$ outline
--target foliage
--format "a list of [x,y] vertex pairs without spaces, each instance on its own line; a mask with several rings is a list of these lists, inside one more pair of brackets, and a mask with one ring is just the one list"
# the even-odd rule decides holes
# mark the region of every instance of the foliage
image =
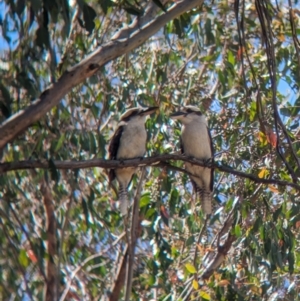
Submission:
[[[107,146],[121,114],[129,107],[140,105],[161,107],[159,112],[145,123],[148,133],[147,156],[179,151],[179,125],[169,120],[169,115],[181,105],[191,104],[199,106],[206,114],[212,131],[216,163],[256,176],[257,182],[228,173],[216,172],[214,192],[214,213],[206,223],[198,204],[194,204],[192,190],[188,176],[168,168],[148,167],[139,204],[141,227],[134,262],[132,300],[290,300],[298,300],[300,261],[298,249],[300,220],[299,189],[259,183],[264,178],[296,182],[300,174],[299,152],[300,65],[299,32],[300,12],[295,8],[298,1],[207,1],[170,22],[141,46],[109,63],[63,98],[60,103],[3,149],[1,163],[24,160],[49,160],[49,169],[19,170],[0,174],[0,238],[1,242],[0,295],[2,300],[41,300],[47,276],[45,265],[49,259],[49,219],[43,185],[50,186],[55,215],[57,245],[54,260],[58,272],[57,289],[60,300],[98,300],[109,293],[115,280],[125,247],[124,222],[117,209],[115,190],[109,186],[107,172],[97,167],[73,170],[58,170],[53,160],[82,160],[107,157]],[[141,17],[150,2],[100,0],[44,1],[7,0],[0,4],[2,36],[0,71],[0,121],[4,122],[31,104],[52,83],[56,81],[70,67],[82,61],[89,53],[108,42],[121,27]],[[226,243],[230,246],[221,263],[206,279],[200,278]],[[155,1],[159,16],[173,4]],[[133,199],[139,181],[139,174],[133,179],[130,194]],[[183,162],[177,161],[172,165],[183,168]],[[124,298],[125,288],[119,297]]]

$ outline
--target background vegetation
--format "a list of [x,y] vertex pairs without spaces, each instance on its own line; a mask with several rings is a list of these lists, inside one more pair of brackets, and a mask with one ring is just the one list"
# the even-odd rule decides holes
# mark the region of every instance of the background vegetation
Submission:
[[[211,300],[299,300],[300,252],[299,176],[300,44],[300,14],[298,1],[244,0],[203,1],[199,0],[165,1],[55,0],[7,0],[0,3],[1,46],[0,79],[0,294],[0,300]],[[109,140],[117,126],[118,118],[126,109],[137,105],[160,106],[160,111],[145,123],[149,136],[146,157],[156,156],[146,162],[147,167],[134,178],[130,191],[137,213],[132,220],[124,221],[116,208],[116,192],[109,186],[106,168],[120,164],[105,161]],[[196,105],[206,114],[212,132],[215,155],[214,211],[210,219],[206,220],[197,204],[193,203],[192,190],[188,176],[183,172],[185,158],[179,155],[164,156],[179,151],[180,126],[170,120],[169,115],[181,105]],[[133,160],[127,164],[136,166],[141,163]]]

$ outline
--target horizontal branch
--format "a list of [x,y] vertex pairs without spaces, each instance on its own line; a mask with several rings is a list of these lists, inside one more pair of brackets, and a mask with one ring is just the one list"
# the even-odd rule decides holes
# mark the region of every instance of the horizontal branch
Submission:
[[155,7],[156,5],[152,3],[146,13],[141,19],[143,20],[142,24],[138,23],[138,17],[133,24],[121,30],[113,37],[113,40],[98,48],[78,64],[64,72],[60,78],[41,94],[39,99],[35,100],[29,107],[13,115],[2,124],[0,124],[0,150],[9,142],[13,140],[16,136],[24,131],[32,124],[40,119],[50,110],[59,103],[60,100],[74,87],[93,75],[103,66],[107,63],[142,45],[145,41],[157,32],[167,23],[183,13],[192,9],[202,4],[204,0],[182,0],[172,5],[167,12],[155,17],[154,16],[155,9],[151,9],[151,5]]
[[130,167],[153,166],[164,167],[186,172],[185,170],[181,170],[177,167],[169,164],[167,161],[174,160],[192,163],[199,166],[210,167],[229,174],[235,175],[239,177],[248,179],[257,183],[268,184],[273,184],[281,186],[288,186],[300,190],[300,185],[292,182],[276,179],[270,179],[260,178],[255,175],[236,170],[228,166],[221,165],[217,162],[206,162],[178,154],[162,154],[149,157],[121,160],[116,160],[94,159],[79,161],[74,160],[62,161],[55,160],[50,162],[46,160],[32,160],[13,162],[0,163],[0,174],[12,171],[28,169],[49,169],[53,168],[53,163],[56,169],[80,169],[98,167],[100,168],[111,169],[123,167]]

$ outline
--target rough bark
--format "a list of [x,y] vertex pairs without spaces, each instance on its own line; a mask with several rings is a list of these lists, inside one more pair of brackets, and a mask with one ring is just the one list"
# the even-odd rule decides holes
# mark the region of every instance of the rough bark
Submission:
[[56,240],[56,223],[54,206],[52,201],[52,197],[49,186],[46,184],[46,180],[41,186],[41,191],[43,195],[44,206],[46,214],[46,223],[47,245],[47,250],[48,256],[46,270],[46,275],[45,294],[44,301],[52,301],[57,300],[57,290],[56,292],[57,285],[56,280],[57,282],[57,271],[55,263],[55,256],[57,255]]

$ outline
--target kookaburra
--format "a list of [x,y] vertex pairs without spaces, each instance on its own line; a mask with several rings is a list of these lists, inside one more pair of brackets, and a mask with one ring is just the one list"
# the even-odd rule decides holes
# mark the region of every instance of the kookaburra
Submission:
[[[111,140],[109,147],[109,159],[114,160],[129,159],[143,157],[146,151],[146,146],[147,134],[145,126],[146,117],[159,108],[157,107],[152,107],[146,108],[137,107],[127,110],[121,117],[118,126]],[[111,169],[109,172],[109,181],[111,182],[116,178],[119,184],[119,192],[120,210],[122,215],[126,215],[128,210],[128,187],[136,170],[134,167]]]
[[[171,118],[180,121],[182,124],[181,138],[180,140],[182,153],[200,160],[213,160],[213,149],[211,137],[206,118],[197,107],[191,106],[186,106],[181,110],[171,115]],[[190,176],[196,194],[201,200],[203,212],[206,214],[211,214],[212,210],[212,200],[213,184],[214,170],[206,167],[197,166],[191,163],[185,162],[186,170],[196,176]]]

